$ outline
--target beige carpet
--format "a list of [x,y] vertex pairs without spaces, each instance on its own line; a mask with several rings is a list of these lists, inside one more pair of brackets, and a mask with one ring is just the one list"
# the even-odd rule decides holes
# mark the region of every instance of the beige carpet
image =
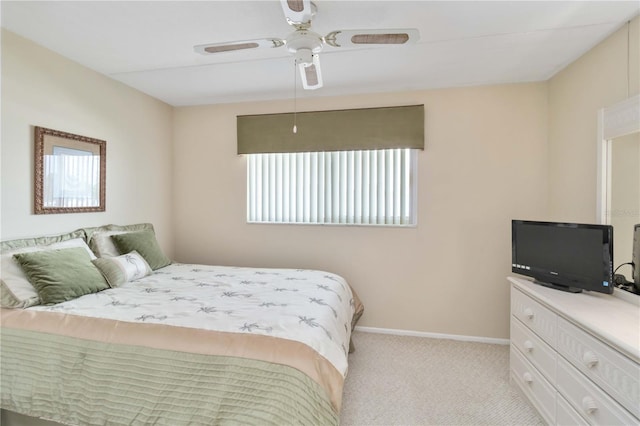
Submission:
[[356,351],[350,355],[348,376],[345,385],[340,425],[543,425],[543,421],[509,382],[509,346],[503,345],[463,342],[450,340],[376,334],[356,331],[353,336]]

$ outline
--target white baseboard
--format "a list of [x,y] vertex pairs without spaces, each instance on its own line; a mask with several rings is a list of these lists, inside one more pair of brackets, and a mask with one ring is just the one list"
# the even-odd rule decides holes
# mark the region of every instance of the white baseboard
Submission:
[[494,344],[507,345],[509,344],[509,339],[504,339],[484,337],[458,335],[435,333],[414,331],[408,330],[394,329],[360,326],[356,326],[354,330],[363,332],[395,335],[404,336],[420,337],[463,341]]

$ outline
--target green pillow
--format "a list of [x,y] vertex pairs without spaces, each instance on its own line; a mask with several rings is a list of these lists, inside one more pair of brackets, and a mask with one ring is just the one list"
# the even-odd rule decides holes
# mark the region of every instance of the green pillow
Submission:
[[86,294],[94,293],[109,288],[108,284],[98,269],[92,264],[90,256],[85,248],[78,247],[65,249],[20,253],[13,255],[21,266],[29,281],[35,288],[41,300],[42,304],[49,305],[71,300]]
[[147,261],[152,270],[155,270],[171,264],[171,260],[163,253],[157,242],[155,235],[152,231],[142,231],[138,232],[133,232],[129,233],[112,235],[111,237],[117,249],[122,253],[129,253],[135,250]]

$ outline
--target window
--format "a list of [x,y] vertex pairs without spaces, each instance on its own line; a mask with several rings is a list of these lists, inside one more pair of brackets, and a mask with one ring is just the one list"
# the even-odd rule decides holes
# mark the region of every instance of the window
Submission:
[[[417,150],[424,150],[424,104],[388,107],[237,116],[237,154],[247,155],[247,220],[251,223],[341,224],[409,226],[416,224],[416,186]],[[292,131],[293,123],[297,123],[297,132]]]
[[395,148],[393,149],[295,153],[260,153],[247,155],[247,221],[253,223],[339,224],[407,226],[415,224],[416,149]]

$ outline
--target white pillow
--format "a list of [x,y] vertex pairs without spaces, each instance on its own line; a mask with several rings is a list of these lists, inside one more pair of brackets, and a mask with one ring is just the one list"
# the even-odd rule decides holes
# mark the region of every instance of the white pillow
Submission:
[[114,257],[103,257],[92,260],[93,264],[96,265],[112,288],[117,287],[127,282],[142,278],[152,273],[152,269],[146,261],[138,252],[134,250],[130,253]]
[[123,234],[131,231],[106,231],[102,232],[95,232],[92,236],[90,242],[91,249],[92,249],[96,256],[100,258],[105,257],[116,257],[121,254],[113,242],[111,238],[112,234],[113,235]]
[[39,304],[40,302],[36,289],[32,286],[20,265],[13,257],[14,254],[21,253],[60,249],[76,247],[82,247],[86,249],[90,255],[91,259],[96,259],[96,257],[81,237],[43,246],[34,246],[5,251],[0,256],[0,306],[11,308],[24,308]]

